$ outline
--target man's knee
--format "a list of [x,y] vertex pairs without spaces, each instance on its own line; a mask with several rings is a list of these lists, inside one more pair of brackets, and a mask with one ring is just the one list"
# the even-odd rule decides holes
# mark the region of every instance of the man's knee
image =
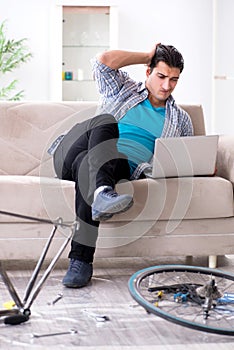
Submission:
[[103,114],[95,116],[92,120],[92,128],[100,126],[103,126],[111,124],[115,125],[116,124],[117,126],[117,122],[113,115],[109,114]]

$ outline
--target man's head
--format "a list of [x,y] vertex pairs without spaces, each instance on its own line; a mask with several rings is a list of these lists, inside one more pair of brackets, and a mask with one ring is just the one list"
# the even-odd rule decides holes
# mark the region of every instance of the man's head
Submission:
[[155,53],[151,61],[150,65],[151,71],[155,68],[160,61],[161,61],[167,64],[169,67],[173,68],[177,68],[180,70],[180,74],[183,70],[184,66],[184,61],[182,56],[180,52],[173,46],[169,45],[165,45],[159,44],[156,48]]
[[157,45],[155,53],[152,59],[150,64],[147,68],[146,75],[147,77],[146,82],[146,86],[148,90],[149,94],[149,99],[152,105],[156,106],[165,106],[166,101],[173,91],[177,83],[181,73],[184,67],[184,61],[182,56],[177,49],[172,46],[159,44],[161,45]]

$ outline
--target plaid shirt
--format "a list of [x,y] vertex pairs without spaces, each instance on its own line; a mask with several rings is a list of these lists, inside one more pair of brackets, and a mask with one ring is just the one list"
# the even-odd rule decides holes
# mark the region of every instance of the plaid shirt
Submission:
[[[99,62],[97,59],[92,60],[93,69],[93,73],[101,98],[101,103],[98,112],[103,114],[103,112],[112,114],[116,119],[118,121],[125,115],[127,111],[144,100],[148,98],[148,91],[143,83],[138,83],[130,78],[127,72],[120,70],[115,70]],[[166,110],[165,121],[161,137],[170,137],[189,136],[193,135],[193,126],[190,118],[188,114],[176,104],[174,99],[171,95],[167,100],[166,105]],[[152,158],[150,163],[140,163],[132,175],[132,179],[137,179],[146,168],[148,172],[152,167]]]

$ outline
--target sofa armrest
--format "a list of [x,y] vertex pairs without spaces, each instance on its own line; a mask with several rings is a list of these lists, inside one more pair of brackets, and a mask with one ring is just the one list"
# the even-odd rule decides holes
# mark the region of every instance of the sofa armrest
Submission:
[[217,159],[217,175],[226,179],[232,182],[233,186],[234,184],[234,135],[220,135],[219,138],[218,148]]

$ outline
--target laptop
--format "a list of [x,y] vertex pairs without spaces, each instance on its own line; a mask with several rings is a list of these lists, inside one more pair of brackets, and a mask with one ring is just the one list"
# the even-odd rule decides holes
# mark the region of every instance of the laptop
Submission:
[[216,168],[216,162],[218,142],[218,135],[204,135],[202,136],[174,137],[166,138],[160,138],[156,139],[154,152],[152,173],[149,177],[156,178],[178,177],[199,176],[208,176],[214,175]]

